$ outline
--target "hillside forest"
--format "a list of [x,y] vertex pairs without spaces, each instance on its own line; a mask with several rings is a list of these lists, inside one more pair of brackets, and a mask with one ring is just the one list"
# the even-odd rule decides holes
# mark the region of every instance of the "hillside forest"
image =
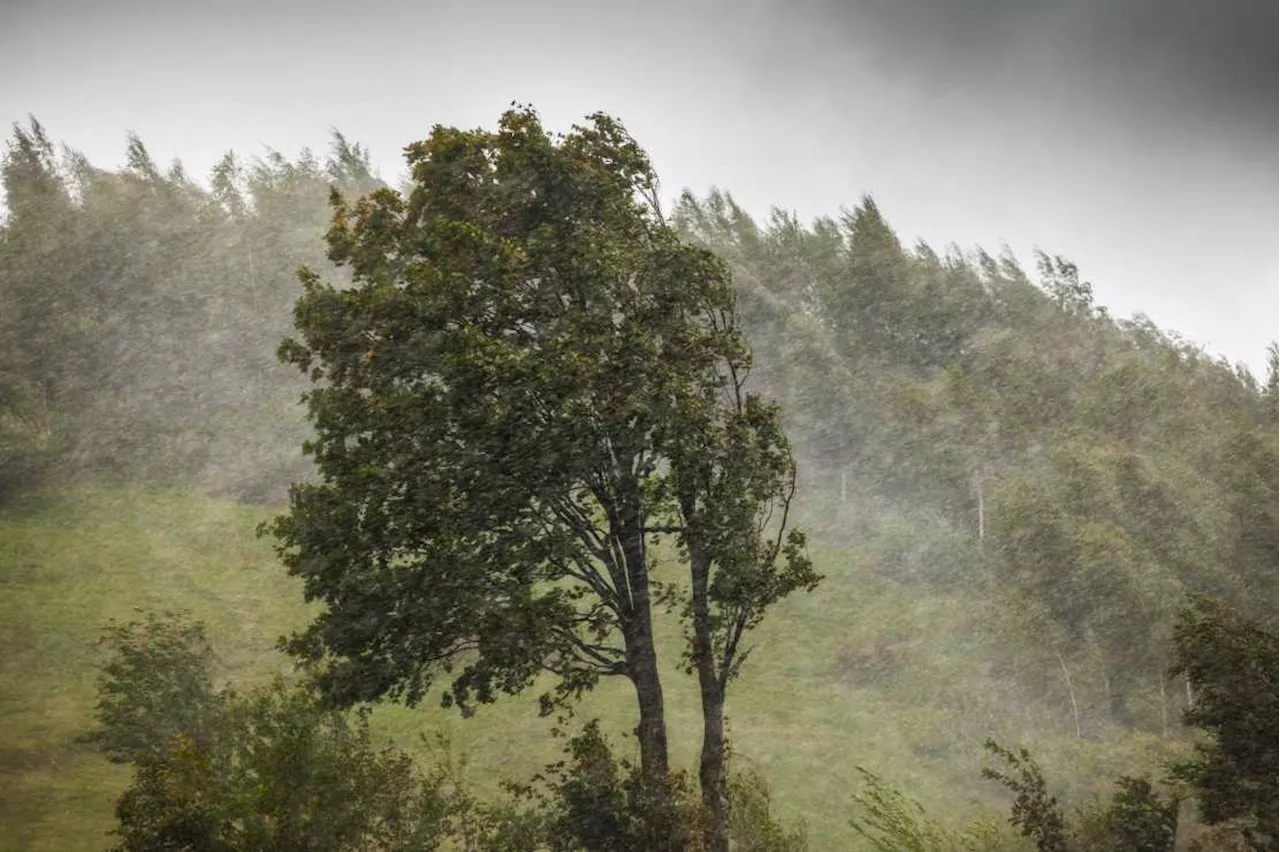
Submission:
[[0,281],[0,835],[4,849],[1172,850],[1277,848],[1277,346],[1260,377],[1139,316],[1113,317],[1069,258],[903,242],[873,196],[809,223],[781,209],[754,219],[724,189],[663,200],[645,151],[608,115],[554,135],[530,108],[514,107],[489,131],[438,127],[405,148],[408,173],[395,187],[376,174],[366,149],[335,131],[325,153],[228,155],[204,178],[153,160],[141,138],[127,136],[124,167],[105,169],[57,142],[35,119],[13,129],[3,161]]

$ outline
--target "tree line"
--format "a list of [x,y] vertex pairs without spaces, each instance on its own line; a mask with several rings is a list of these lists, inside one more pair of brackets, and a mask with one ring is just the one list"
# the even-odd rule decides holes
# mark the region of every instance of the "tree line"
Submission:
[[[335,734],[373,774],[408,770],[373,753],[335,710],[388,699],[414,704],[432,695],[463,709],[545,683],[544,712],[564,711],[603,677],[622,676],[635,685],[640,766],[620,776],[595,729],[570,742],[576,772],[605,772],[591,781],[563,774],[539,819],[613,813],[608,831],[589,819],[564,829],[583,848],[729,848],[735,811],[723,724],[729,687],[750,650],[749,633],[780,599],[820,587],[797,521],[829,541],[884,541],[879,570],[929,590],[976,583],[998,595],[1011,640],[1003,665],[1021,690],[1065,709],[1078,738],[1115,726],[1170,730],[1180,714],[1216,734],[1218,746],[1180,769],[1210,822],[1243,820],[1246,842],[1274,845],[1274,820],[1253,798],[1214,793],[1214,779],[1262,778],[1275,762],[1274,747],[1251,764],[1229,732],[1274,729],[1274,702],[1250,711],[1229,654],[1275,655],[1277,350],[1263,381],[1139,319],[1110,318],[1069,260],[1040,254],[1037,287],[1010,256],[903,247],[873,199],[808,226],[779,211],[762,228],[722,191],[663,210],[649,159],[616,119],[596,114],[564,136],[548,133],[530,108],[515,107],[489,132],[440,127],[405,150],[410,179],[397,191],[373,175],[365,150],[335,133],[329,158],[268,156],[246,166],[229,154],[203,187],[174,165],[163,173],[131,136],[124,170],[108,173],[53,145],[38,123],[16,129],[2,170],[8,210],[0,242],[0,408],[0,497],[61,477],[137,476],[159,482],[195,481],[245,499],[277,500],[290,480],[288,511],[264,529],[322,614],[286,643],[310,671],[314,697],[259,697],[233,718],[269,730],[282,711]],[[653,622],[666,610],[685,626],[684,664],[698,684],[704,731],[695,799],[671,769]],[[165,790],[173,755],[207,755],[200,721],[169,728],[138,781]],[[423,780],[423,799],[398,811],[438,807],[444,776]],[[243,706],[199,686],[195,706]],[[905,518],[912,547],[896,547],[885,531]],[[657,554],[681,567],[673,580],[655,573]],[[288,412],[304,391],[309,425]],[[751,829],[783,837],[769,817]],[[739,802],[761,801],[739,782]],[[1016,769],[1027,759],[999,749]]]

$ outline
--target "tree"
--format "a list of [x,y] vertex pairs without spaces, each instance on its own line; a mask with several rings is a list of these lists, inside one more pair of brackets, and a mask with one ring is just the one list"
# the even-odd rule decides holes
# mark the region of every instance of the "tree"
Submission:
[[852,211],[846,213],[843,222],[848,238],[845,276],[823,295],[824,304],[844,352],[854,357],[869,357],[873,359],[900,359],[910,363],[920,354],[913,338],[915,329],[910,317],[910,298],[907,257],[897,237],[870,196],[864,196],[860,204]]
[[1276,849],[1277,839],[1277,802],[1280,796],[1277,786],[1277,638],[1275,633],[1248,621],[1223,604],[1207,598],[1196,598],[1181,614],[1175,629],[1175,672],[1186,675],[1195,700],[1183,715],[1186,722],[1210,735],[1210,741],[1196,744],[1196,756],[1175,765],[1173,775],[1189,783],[1196,791],[1202,819],[1210,825],[1238,821],[1254,849]]
[[[347,704],[387,697],[417,704],[443,674],[452,678],[441,700],[466,707],[527,688],[541,672],[555,676],[542,698],[544,712],[566,705],[605,676],[626,676],[636,687],[642,772],[655,780],[668,774],[665,714],[652,624],[656,597],[684,606],[692,625],[691,663],[702,672],[709,737],[723,722],[723,686],[742,663],[741,638],[778,596],[816,582],[797,535],[783,536],[794,467],[774,408],[742,392],[750,352],[734,321],[734,297],[726,267],[709,252],[681,243],[656,206],[656,177],[645,154],[617,121],[601,114],[554,140],[529,108],[507,111],[495,133],[436,127],[430,138],[406,149],[413,180],[407,195],[383,188],[349,205],[336,196],[329,258],[351,270],[353,286],[334,288],[306,269],[295,317],[301,339],[282,343],[281,354],[314,379],[306,401],[317,435],[310,445],[322,482],[292,487],[290,512],[273,524],[283,559],[325,610],[287,645],[292,652],[317,664],[318,681],[333,700]],[[690,584],[654,585],[652,543],[662,535],[677,536],[691,567]],[[703,792],[723,814],[723,783],[716,777]]]
[[1267,421],[1274,426],[1280,416],[1280,348],[1274,340],[1267,348],[1267,371],[1264,400],[1267,407]]
[[207,744],[219,701],[212,679],[213,652],[201,624],[182,614],[168,613],[163,616],[149,615],[145,621],[107,625],[98,645],[108,649],[110,656],[101,669],[96,715],[100,726],[83,739],[97,745],[113,762],[145,765],[166,760],[179,734],[195,745]]
[[988,738],[983,747],[992,754],[1003,759],[1009,768],[1008,774],[989,767],[982,768],[982,777],[999,782],[1015,795],[1009,822],[1026,837],[1035,842],[1038,852],[1068,852],[1068,834],[1066,821],[1056,797],[1049,794],[1046,782],[1038,765],[1024,747],[1014,752]]
[[48,406],[70,409],[80,404],[85,388],[92,386],[91,358],[92,314],[82,278],[84,257],[75,250],[76,210],[66,176],[44,127],[32,117],[27,128],[15,124],[6,154],[0,160],[0,181],[8,214],[0,223],[0,300],[6,308],[0,313],[0,360],[6,372],[29,384]]

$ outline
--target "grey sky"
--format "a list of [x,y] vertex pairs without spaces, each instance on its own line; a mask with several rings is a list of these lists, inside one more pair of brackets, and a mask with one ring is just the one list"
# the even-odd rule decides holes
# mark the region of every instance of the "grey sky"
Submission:
[[1261,367],[1265,345],[1277,335],[1277,6],[1242,0],[813,0],[721,2],[383,2],[65,3],[0,0],[0,119],[7,124],[33,112],[52,133],[106,166],[122,161],[125,130],[136,130],[158,160],[181,156],[190,171],[203,174],[228,147],[245,154],[325,146],[330,125],[370,147],[386,178],[400,174],[399,148],[439,123],[487,127],[511,100],[531,103],[557,128],[598,109],[616,114],[651,152],[668,192],[722,185],[756,214],[775,204],[812,218],[872,193],[905,239],[994,248],[1007,241],[1028,267],[1034,244],[1075,259],[1102,301],[1122,316],[1139,309],[1217,353]]

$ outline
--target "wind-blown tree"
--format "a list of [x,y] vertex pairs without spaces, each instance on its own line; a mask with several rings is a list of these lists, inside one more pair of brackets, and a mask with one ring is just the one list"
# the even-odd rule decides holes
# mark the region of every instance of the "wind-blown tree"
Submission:
[[[783,536],[795,469],[774,408],[742,391],[751,356],[734,320],[734,298],[727,269],[713,254],[680,242],[656,204],[656,177],[644,152],[616,120],[597,114],[562,138],[549,137],[533,111],[521,108],[505,113],[495,133],[436,127],[429,139],[406,149],[413,180],[406,195],[383,188],[350,205],[338,198],[329,240],[331,260],[350,269],[353,286],[334,288],[306,269],[295,315],[300,339],[283,343],[280,355],[313,376],[307,403],[317,437],[308,445],[322,481],[291,490],[291,511],[273,524],[283,560],[325,610],[287,648],[316,664],[318,682],[334,701],[347,704],[389,698],[415,705],[446,675],[443,703],[467,706],[527,688],[544,671],[556,676],[541,701],[545,712],[566,705],[605,676],[626,676],[636,687],[642,772],[654,780],[668,774],[667,736],[653,625],[655,602],[683,603],[692,631],[689,659],[702,678],[709,756],[703,755],[704,796],[716,817],[716,848],[727,848],[722,739],[724,687],[743,662],[742,636],[776,599],[816,581],[797,534]],[[691,569],[688,584],[655,585],[653,542],[676,535]]]
[[273,152],[242,167],[230,154],[213,170],[210,191],[187,177],[180,163],[161,169],[138,137],[129,135],[121,170],[96,169],[81,153],[58,147],[34,118],[27,126],[15,126],[0,165],[5,213],[0,220],[0,401],[0,491],[9,495],[49,474],[196,482],[249,499],[282,499],[287,482],[303,474],[296,451],[305,432],[295,402],[306,383],[274,358],[275,345],[290,329],[298,265],[323,259],[328,189],[335,182],[344,192],[366,192],[379,186],[365,150],[334,131],[329,156],[322,162],[305,151],[294,161]]
[[1182,611],[1174,632],[1175,668],[1186,676],[1196,698],[1184,713],[1184,721],[1210,736],[1197,744],[1194,756],[1174,765],[1174,776],[1191,784],[1197,795],[1201,817],[1208,824],[1236,822],[1255,849],[1276,849],[1280,836],[1277,826],[1278,764],[1276,739],[1277,717],[1277,635],[1265,625],[1245,618],[1224,603],[1200,596]]

